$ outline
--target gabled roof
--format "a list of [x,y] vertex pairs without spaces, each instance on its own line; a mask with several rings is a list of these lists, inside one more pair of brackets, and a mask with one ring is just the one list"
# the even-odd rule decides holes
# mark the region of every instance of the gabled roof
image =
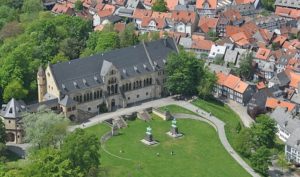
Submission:
[[289,110],[287,111],[292,111],[296,106],[295,104],[285,101],[279,100],[275,98],[268,97],[266,103],[266,107],[274,109],[277,107],[281,107],[286,108]]
[[66,95],[63,99],[59,101],[59,104],[66,107],[70,107],[75,105],[78,103],[75,101],[67,95]]
[[133,14],[133,18],[137,19],[141,19],[147,17],[151,17],[153,12],[152,10],[142,9],[135,9]]
[[22,116],[22,114],[25,110],[26,112],[26,107],[24,106],[26,106],[24,102],[15,100],[13,97],[7,104],[5,107],[4,105],[1,111],[0,110],[0,115],[5,118],[21,118]]
[[162,18],[158,18],[144,17],[142,20],[141,26],[144,27],[148,27],[150,23],[150,22],[154,22],[156,26],[157,29],[163,29],[166,25],[166,23],[164,19]]
[[267,60],[270,55],[271,51],[271,50],[264,48],[259,48],[255,56],[255,58],[263,60]]
[[217,27],[218,19],[219,18],[213,18],[205,16],[204,16],[200,18],[198,25],[199,28],[205,33],[209,32],[211,29],[215,29]]
[[186,23],[194,23],[196,19],[196,15],[198,15],[194,12],[182,11],[173,11],[171,17],[173,21],[181,22]]
[[277,6],[275,12],[276,15],[287,17],[291,18],[298,19],[300,18],[300,10],[298,9],[287,8],[283,7]]
[[[153,67],[151,63],[157,62],[157,67],[164,67],[165,64],[164,60],[166,60],[169,53],[173,52],[177,52],[177,47],[172,38],[166,38],[168,39],[163,39],[146,43],[145,44],[141,43],[134,46],[118,49],[103,53],[101,53],[81,59],[75,59],[67,62],[63,62],[55,64],[49,66],[53,74],[53,76],[57,84],[59,90],[63,93],[81,90],[91,87],[95,87],[103,84],[101,75],[101,71],[103,67],[103,62],[106,66],[108,65],[104,63],[112,63],[113,66],[116,67],[120,74],[122,79],[126,79],[134,77],[138,75],[145,74],[153,72]],[[138,68],[138,72],[135,71],[134,67]],[[84,79],[87,84],[84,84],[83,79]],[[148,58],[147,52],[150,56]],[[105,59],[108,62],[104,62]]]
[[235,0],[236,4],[251,4],[255,2],[255,0]]
[[168,10],[169,10],[172,11],[170,10],[175,10],[175,7],[179,4],[179,0],[165,0],[165,1],[167,5]]

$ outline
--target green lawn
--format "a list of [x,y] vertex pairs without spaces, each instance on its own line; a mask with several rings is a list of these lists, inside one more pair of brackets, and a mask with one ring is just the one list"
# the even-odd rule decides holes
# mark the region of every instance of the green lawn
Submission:
[[192,114],[196,115],[195,113],[189,110],[179,106],[175,105],[166,105],[168,106],[160,107],[159,110],[164,111],[168,110],[169,111],[174,114],[179,113]]
[[235,142],[236,139],[238,134],[237,131],[237,127],[239,123],[243,128],[243,125],[238,115],[230,108],[225,104],[216,100],[208,100],[198,99],[192,103],[194,104],[194,105],[208,112],[211,112],[212,114],[213,115],[221,120],[226,124],[225,127],[226,135],[228,140],[233,147],[236,147]]
[[[104,145],[109,152],[121,157],[130,159],[132,160],[125,160],[114,157],[101,150],[101,164],[103,176],[108,177],[195,177],[246,177],[250,176],[226,151],[220,142],[216,132],[211,126],[203,122],[192,120],[178,120],[178,126],[180,131],[184,133],[184,137],[179,139],[172,139],[165,133],[170,129],[171,121],[166,121],[154,116],[150,122],[146,122],[138,120],[128,122],[128,128],[122,129],[121,134],[110,139]],[[154,139],[160,142],[158,146],[149,147],[139,142],[144,136],[146,129],[148,125],[152,126]],[[87,129],[87,131],[99,135],[104,132],[106,125],[98,125]],[[170,155],[172,149],[176,155]],[[157,152],[161,155],[159,157],[155,156]]]

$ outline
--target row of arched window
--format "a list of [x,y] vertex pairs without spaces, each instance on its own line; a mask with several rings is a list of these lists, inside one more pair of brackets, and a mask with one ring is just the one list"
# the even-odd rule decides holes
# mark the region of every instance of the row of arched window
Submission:
[[136,81],[132,83],[127,83],[123,85],[122,86],[122,90],[124,91],[128,91],[144,87],[151,85],[152,85],[152,78],[146,78],[148,79],[140,80]]
[[102,96],[102,90],[96,90],[98,91],[90,92],[86,93],[82,95],[78,95],[73,98],[76,101],[80,103],[83,102],[91,101],[97,99],[101,98]]
[[107,86],[107,89],[108,95],[117,94],[118,92],[118,84],[114,84],[114,85]]

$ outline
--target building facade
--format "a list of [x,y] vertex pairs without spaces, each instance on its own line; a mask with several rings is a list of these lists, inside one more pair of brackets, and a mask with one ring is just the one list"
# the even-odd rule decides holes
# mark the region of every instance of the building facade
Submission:
[[165,91],[163,86],[165,81],[165,73],[164,68],[167,61],[167,56],[172,52],[179,52],[175,41],[171,38],[167,38],[147,43],[142,43],[138,45],[99,54],[82,59],[78,59],[67,62],[48,65],[45,71],[38,71],[39,102],[44,102],[48,100],[57,99],[60,106],[60,110],[64,112],[65,116],[71,119],[75,119],[78,115],[78,111],[82,111],[92,113],[99,113],[103,105],[109,111],[135,104],[142,101],[158,98],[164,95]]

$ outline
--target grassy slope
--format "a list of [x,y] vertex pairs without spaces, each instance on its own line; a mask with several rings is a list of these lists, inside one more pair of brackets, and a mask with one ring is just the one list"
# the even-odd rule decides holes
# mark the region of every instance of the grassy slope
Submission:
[[211,100],[207,101],[208,100],[197,99],[199,100],[194,101],[193,104],[204,110],[208,112],[210,112],[216,117],[223,121],[226,125],[225,126],[226,135],[228,139],[228,140],[233,147],[236,147],[236,145],[235,141],[237,137],[237,132],[236,128],[238,124],[241,124],[242,127],[243,125],[238,115],[226,105],[222,103],[215,100]]
[[[199,121],[189,120],[178,120],[178,129],[186,135],[181,139],[174,140],[168,137],[165,133],[169,130],[171,122],[164,121],[156,117],[154,120],[148,123],[138,120],[129,122],[129,127],[122,130],[122,134],[113,138],[106,142],[105,146],[110,152],[119,156],[132,159],[131,161],[122,160],[111,156],[104,152],[101,152],[101,165],[104,170],[104,176],[111,177],[127,176],[138,177],[152,177],[156,176],[169,177],[196,177],[200,176],[215,177],[233,177],[238,175],[239,177],[248,176],[247,172],[238,165],[226,151],[220,142],[214,129],[207,124]],[[159,146],[149,147],[144,145],[139,141],[144,137],[146,127],[150,124],[153,129],[154,138],[160,142]],[[97,131],[98,136],[100,133],[100,129],[104,129],[102,124],[88,129],[89,132]],[[172,149],[175,153],[174,157],[170,155]],[[155,155],[157,152],[161,153],[159,157]],[[141,164],[142,169],[137,168]],[[120,150],[125,151],[120,154]]]

